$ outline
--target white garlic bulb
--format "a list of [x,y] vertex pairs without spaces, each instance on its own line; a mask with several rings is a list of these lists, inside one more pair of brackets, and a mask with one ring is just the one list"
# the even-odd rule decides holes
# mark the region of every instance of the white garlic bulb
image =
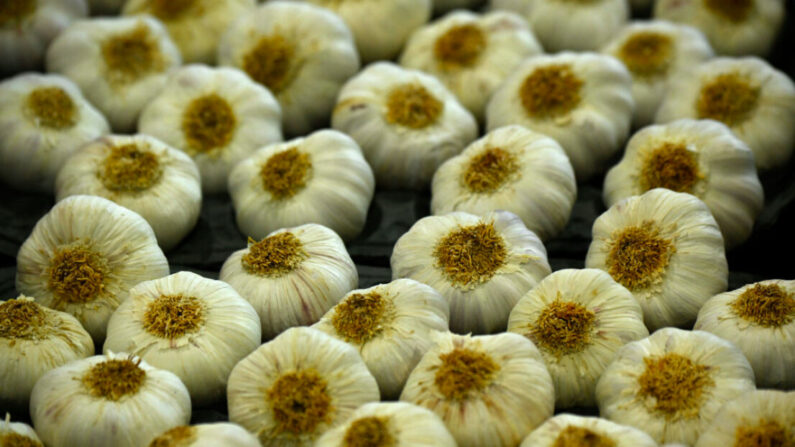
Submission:
[[740,140],[723,124],[710,120],[700,120],[682,119],[663,125],[648,126],[635,134],[628,143],[621,161],[607,172],[603,192],[604,203],[609,207],[623,199],[658,187],[691,194],[704,201],[720,227],[727,247],[733,247],[745,241],[751,234],[755,220],[763,208],[764,198],[762,186],[757,175],[753,154],[746,144]]
[[577,188],[573,169],[564,151],[555,140],[518,125],[512,125],[493,130],[467,147],[463,152],[442,164],[434,175],[431,186],[431,212],[437,215],[455,211],[463,211],[475,214],[482,214],[499,209],[509,211],[518,215],[529,229],[538,235],[541,240],[548,240],[560,232],[568,222],[577,194]]
[[364,226],[370,202],[374,194],[375,182],[372,171],[356,142],[345,134],[331,130],[322,130],[309,135],[282,143],[269,145],[259,150],[238,164],[230,173],[228,188],[235,208],[237,224],[243,234],[259,239],[280,228],[308,223],[321,224],[333,230],[345,240],[350,240],[360,233]]
[[754,153],[757,169],[768,170],[785,165],[791,157],[795,143],[795,83],[785,74],[757,57],[742,58],[717,58],[693,67],[672,79],[668,92],[656,115],[656,123],[664,123],[683,118],[710,119],[720,121],[729,126],[736,136],[745,142]]
[[657,188],[638,196],[633,196],[618,202],[597,218],[592,229],[592,241],[585,260],[585,267],[605,270],[618,282],[630,290],[643,309],[644,322],[650,331],[667,326],[685,326],[693,323],[701,306],[713,295],[725,291],[728,283],[728,269],[723,240],[719,227],[705,204],[693,195]]
[[711,425],[699,438],[694,447],[730,446],[737,447],[772,446],[790,446],[795,444],[795,391],[755,390],[742,395],[723,406]]
[[440,418],[434,413],[422,407],[403,402],[379,402],[365,404],[352,413],[346,423],[325,433],[313,446],[318,447],[382,446],[390,447],[457,447],[455,440],[449,432]]
[[434,337],[436,345],[427,352],[410,376],[400,399],[429,409],[442,419],[460,447],[477,447],[482,446],[501,447],[516,446],[531,431],[552,415],[554,407],[554,391],[552,381],[540,355],[533,343],[520,335],[509,333],[476,337],[455,335],[450,333],[436,333]]
[[583,181],[601,171],[607,160],[621,148],[629,133],[634,104],[631,93],[632,79],[624,65],[613,57],[594,53],[565,53],[535,56],[523,63],[498,89],[491,98],[486,111],[487,129],[492,130],[510,124],[519,124],[551,137],[558,141],[570,159],[578,181]]
[[450,306],[450,330],[459,333],[493,333],[505,330],[510,311],[523,295],[551,272],[543,244],[534,233],[526,228],[519,217],[507,211],[495,211],[479,216],[459,211],[440,216],[431,216],[420,219],[396,242],[390,261],[393,278],[410,278],[431,286],[447,300]]
[[433,0],[433,9],[434,15],[439,15],[446,12],[457,9],[478,9],[486,0]]
[[380,62],[370,65],[346,83],[340,92],[332,117],[332,127],[349,135],[360,145],[368,162],[373,168],[379,186],[389,188],[412,189],[426,189],[436,169],[447,159],[459,153],[471,142],[477,138],[477,124],[473,116],[461,105],[453,94],[437,79],[420,71],[406,69],[389,62]]
[[281,105],[284,118],[283,130],[290,136],[304,135],[317,128],[326,126],[338,93],[344,82],[359,70],[359,60],[351,32],[339,16],[326,9],[310,4],[280,1],[270,1],[233,22],[221,38],[218,49],[218,65],[233,66],[244,71],[255,81],[267,87],[276,97]]
[[20,293],[35,297],[39,304],[74,315],[91,335],[95,344],[100,344],[105,337],[107,322],[120,303],[127,299],[131,287],[142,281],[158,278],[169,274],[168,261],[158,245],[151,227],[141,216],[104,198],[79,195],[69,197],[59,202],[38,221],[31,234],[22,245],[17,256],[16,288]]
[[158,279],[142,282],[130,289],[129,298],[120,305],[109,321],[106,340],[103,347],[104,352],[126,352],[140,357],[154,367],[170,371],[177,375],[189,391],[194,405],[205,405],[216,402],[224,395],[228,377],[235,364],[259,346],[261,338],[260,323],[256,311],[232,287],[224,282],[208,279],[187,271],[183,271]]
[[18,422],[14,423],[10,421],[10,414],[6,412],[5,420],[0,421],[0,445],[10,447],[44,447],[33,428],[26,424]]
[[409,279],[398,279],[389,283],[352,291],[347,294],[312,327],[347,342],[357,348],[368,368],[377,380],[383,399],[397,399],[409,375],[424,354],[432,345],[429,335],[431,331],[448,331],[449,306],[442,296],[431,287]]
[[175,427],[158,436],[149,443],[147,447],[260,447],[260,443],[254,435],[238,425],[230,423],[208,423],[196,425]]
[[181,64],[181,57],[179,51],[160,22],[150,17],[135,18],[96,18],[75,23],[58,35],[47,51],[46,70],[67,76],[80,87],[85,95],[106,117],[115,132],[129,132],[134,131],[140,110],[160,92],[166,81],[167,72]]
[[302,327],[289,329],[270,342],[263,345],[236,365],[230,377],[227,394],[230,420],[257,435],[263,447],[312,446],[315,439],[331,428],[342,423],[360,406],[368,402],[379,401],[378,385],[357,352],[352,346],[314,329]]
[[633,79],[632,92],[635,108],[633,119],[633,127],[640,128],[653,122],[658,108],[667,92],[669,82],[676,74],[712,57],[713,51],[705,36],[697,29],[690,26],[662,21],[636,21],[625,27],[604,46],[601,51],[617,58],[627,67]]
[[577,416],[573,414],[560,414],[549,419],[529,435],[519,447],[657,447],[658,445],[648,434],[636,428],[618,424],[602,418]]
[[714,423],[716,414],[723,404],[755,388],[753,371],[742,353],[729,342],[703,331],[686,331],[674,328],[663,328],[644,339],[625,345],[602,375],[596,387],[596,397],[601,416],[618,423],[633,426],[646,432],[659,443],[678,442],[688,445],[694,444],[700,435]]
[[78,87],[67,78],[56,75],[44,75],[28,73],[3,81],[0,85],[0,172],[4,181],[17,189],[51,193],[56,175],[66,159],[83,144],[110,131],[107,121],[82,95]]
[[112,135],[95,140],[85,145],[67,160],[56,179],[55,192],[57,202],[69,196],[82,194],[104,197],[141,215],[150,224],[161,247],[165,250],[173,248],[194,228],[199,216],[202,200],[199,172],[194,162],[185,154],[152,137],[145,135],[124,136]]
[[451,13],[414,32],[407,43],[400,59],[400,64],[405,67],[424,71],[437,77],[479,121],[483,121],[487,101],[497,88],[525,58],[541,54],[543,50],[522,16],[506,11],[494,11],[483,14],[460,10]]
[[795,388],[795,372],[792,367],[795,348],[795,281],[769,280],[747,285],[738,289],[717,295],[706,302],[699,312],[694,328],[712,333],[735,344],[746,356],[754,370],[757,386],[766,388],[771,387],[790,389]]
[[534,288],[524,295],[511,312],[507,331],[526,336],[538,347],[555,385],[556,408],[590,407],[595,405],[594,389],[599,378],[619,348],[628,343],[648,336],[649,332],[643,324],[643,316],[641,308],[629,291],[601,270],[591,269],[578,270],[564,269],[555,272],[545,278]]
[[191,401],[187,390],[176,375],[167,371],[155,368],[138,358],[124,354],[111,354],[104,356],[95,356],[73,362],[48,372],[36,383],[31,398],[30,413],[38,434],[47,446],[56,447],[103,446],[126,447],[140,447],[164,430],[189,423],[191,412]]

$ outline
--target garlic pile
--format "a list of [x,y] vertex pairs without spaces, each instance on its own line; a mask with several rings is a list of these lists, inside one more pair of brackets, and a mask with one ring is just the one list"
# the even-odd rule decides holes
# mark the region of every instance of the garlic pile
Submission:
[[0,444],[4,447],[43,447],[41,441],[32,427],[23,423],[14,423],[10,422],[10,414],[6,412],[5,420],[0,422]]
[[199,216],[202,200],[199,172],[194,162],[185,154],[152,137],[145,135],[125,136],[113,135],[94,140],[84,146],[68,159],[59,172],[55,184],[55,193],[57,202],[69,196],[82,194],[104,197],[139,214],[151,225],[160,246],[165,250],[171,249],[193,229]]
[[524,295],[510,313],[508,331],[526,336],[538,347],[555,385],[556,408],[589,407],[595,404],[594,391],[597,381],[620,347],[628,343],[648,336],[649,332],[644,325],[641,308],[630,292],[601,270],[591,269],[578,270],[564,269],[555,272],[545,278],[534,288]]
[[448,331],[449,306],[442,296],[431,287],[409,279],[397,279],[387,284],[351,291],[318,322],[313,327],[350,344],[358,349],[367,367],[377,380],[383,399],[397,399],[409,375],[424,354],[432,345],[429,335],[432,331]]
[[84,143],[109,132],[108,122],[82,95],[78,87],[68,79],[61,76],[26,73],[4,81],[0,85],[0,171],[3,181],[20,190],[31,190],[48,194],[52,192],[56,174],[66,159]]
[[190,426],[178,426],[167,431],[149,442],[148,447],[260,447],[260,443],[255,436],[238,425],[229,423],[210,423]]
[[493,130],[467,147],[463,152],[442,164],[434,175],[431,187],[431,212],[437,215],[455,211],[463,211],[475,214],[482,214],[498,209],[512,212],[519,216],[527,227],[543,240],[547,240],[558,234],[568,222],[577,194],[577,188],[573,169],[566,154],[555,140],[517,125],[512,125]]
[[510,311],[523,295],[551,272],[543,244],[534,233],[526,228],[519,217],[507,211],[494,211],[481,216],[460,212],[455,212],[440,216],[431,216],[420,219],[396,243],[390,261],[393,278],[410,278],[431,286],[447,300],[450,306],[450,330],[459,333],[493,333],[505,330]]
[[768,390],[755,390],[742,395],[723,406],[711,425],[699,438],[694,447],[730,446],[737,447],[780,446],[787,447],[795,445],[795,391],[788,392]]
[[435,78],[419,71],[406,69],[389,62],[379,62],[370,65],[345,84],[340,93],[332,117],[332,127],[349,135],[360,145],[368,162],[372,167],[380,188],[423,189],[427,187],[435,171],[442,162],[456,154],[477,137],[478,130],[476,121],[447,88]]
[[633,427],[617,424],[608,420],[594,417],[584,417],[571,414],[560,414],[549,419],[529,435],[519,447],[657,447],[657,443],[647,434],[641,430]]
[[95,344],[100,344],[105,337],[107,322],[120,303],[127,299],[130,288],[139,282],[168,275],[169,269],[167,260],[158,245],[151,227],[140,215],[101,197],[78,195],[69,197],[59,202],[38,221],[31,234],[22,245],[17,256],[16,288],[20,293],[34,297],[39,304],[74,315],[92,337]]

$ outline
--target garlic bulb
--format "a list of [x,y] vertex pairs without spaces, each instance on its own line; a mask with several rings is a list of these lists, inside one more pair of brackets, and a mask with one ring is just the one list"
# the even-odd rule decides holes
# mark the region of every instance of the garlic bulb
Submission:
[[73,362],[48,372],[36,383],[31,398],[30,413],[38,434],[47,446],[56,447],[99,446],[130,447],[141,447],[158,434],[170,428],[187,424],[191,414],[191,402],[188,392],[177,376],[167,371],[155,368],[138,358],[122,354],[110,354],[106,356],[95,356]]
[[16,299],[0,302],[0,358],[4,359],[0,367],[0,408],[12,408],[23,409],[26,414],[31,391],[37,380],[46,372],[69,362],[94,355],[94,345],[90,336],[74,317],[36,304],[32,298],[21,295]]
[[22,245],[17,256],[16,288],[20,293],[35,297],[39,304],[74,315],[92,337],[95,344],[100,344],[105,337],[107,322],[120,303],[127,299],[130,288],[139,282],[168,275],[169,269],[167,259],[157,244],[154,233],[148,223],[136,213],[101,197],[77,195],[60,201],[38,221],[31,234]]
[[179,48],[185,62],[199,62],[211,64],[215,62],[218,43],[218,36],[224,32],[234,20],[243,15],[249,14],[255,9],[256,0],[183,0],[179,1],[169,0],[129,0],[124,4],[123,15],[130,15],[150,14],[163,23],[172,39]]
[[633,127],[640,128],[653,122],[658,108],[666,94],[669,82],[674,75],[712,57],[714,53],[709,43],[700,31],[690,26],[661,21],[638,21],[630,24],[624,28],[611,39],[601,51],[617,58],[627,67],[633,79],[632,90],[633,99],[636,107],[633,117]]
[[754,370],[757,386],[766,388],[773,387],[788,389],[795,389],[795,372],[792,367],[795,348],[795,281],[769,280],[747,285],[738,289],[715,296],[706,302],[699,312],[695,325],[695,329],[707,331],[733,343],[744,353]]
[[642,429],[659,443],[678,442],[688,445],[694,444],[700,435],[716,421],[715,415],[723,404],[755,388],[753,371],[742,353],[731,343],[703,331],[686,331],[674,328],[665,328],[657,331],[647,338],[625,345],[602,375],[596,387],[596,397],[601,416],[618,423]]
[[228,446],[241,447],[260,447],[260,443],[255,436],[238,425],[229,423],[210,423],[190,426],[178,426],[167,431],[149,442],[148,447],[224,447]]
[[777,70],[761,59],[751,57],[738,59],[726,58],[717,58],[699,65],[677,76],[671,81],[668,92],[656,115],[656,122],[664,123],[683,118],[710,119],[720,121],[729,126],[736,136],[745,142],[754,153],[758,170],[767,170],[785,165],[791,156],[795,145],[795,84],[787,75]]
[[33,428],[26,424],[17,422],[17,423],[10,422],[10,414],[6,413],[5,421],[0,421],[0,444],[4,447],[44,447]]
[[344,85],[340,93],[332,117],[332,127],[348,134],[360,145],[368,162],[373,168],[379,186],[389,188],[412,189],[425,189],[429,184],[434,172],[442,162],[460,152],[471,142],[477,138],[478,131],[476,121],[447,88],[434,77],[416,70],[408,70],[386,61],[370,65]]
[[525,17],[546,50],[550,52],[559,52],[565,50],[582,51],[597,50],[614,36],[626,23],[630,15],[629,1],[625,0],[581,0],[571,1],[549,0],[491,0],[493,8],[513,11]]
[[578,270],[564,269],[555,272],[545,278],[534,288],[524,295],[511,312],[507,331],[526,336],[538,347],[555,385],[556,408],[590,407],[595,405],[594,390],[599,377],[613,358],[616,351],[625,344],[648,336],[649,332],[643,324],[643,316],[641,308],[629,291],[601,270],[591,269]]
[[160,22],[148,17],[134,18],[96,18],[75,23],[58,35],[47,51],[47,70],[67,76],[78,85],[89,100],[106,116],[115,132],[130,132],[135,129],[138,116],[143,107],[159,93],[165,84],[168,71],[180,65],[181,59],[179,51]]
[[279,1],[269,1],[251,13],[242,16],[231,25],[221,38],[218,49],[218,64],[236,67],[244,71],[255,81],[267,87],[276,97],[281,105],[284,118],[284,131],[291,136],[304,135],[317,128],[326,126],[338,93],[343,83],[359,70],[359,59],[350,30],[337,15],[326,9],[309,4]]
[[229,285],[223,282],[204,278],[191,272],[183,271],[163,278],[142,282],[130,289],[129,298],[120,305],[108,323],[104,352],[127,352],[140,357],[154,367],[170,371],[177,375],[189,391],[194,405],[204,405],[215,402],[223,396],[228,377],[235,364],[259,346],[261,338],[259,319],[254,309]]
[[57,35],[74,21],[87,16],[88,8],[85,0],[4,0],[0,6],[0,61],[0,78],[20,72],[40,69],[44,58],[45,51],[50,43]]
[[618,282],[630,290],[643,309],[644,321],[650,331],[667,326],[686,326],[693,323],[701,306],[713,295],[725,291],[728,283],[728,270],[723,239],[718,226],[706,205],[693,195],[657,188],[638,196],[633,196],[618,202],[597,218],[593,226],[593,238],[586,257],[585,267],[605,270]]
[[315,439],[331,428],[344,422],[356,408],[368,402],[378,401],[379,395],[377,384],[357,352],[352,346],[314,329],[301,327],[289,329],[270,342],[263,345],[236,365],[230,377],[227,394],[230,420],[241,425],[249,431],[257,435],[263,447],[312,446]]
[[410,279],[398,279],[389,283],[349,292],[313,327],[348,343],[357,348],[369,370],[377,380],[383,399],[397,399],[409,375],[424,354],[432,345],[429,335],[431,331],[448,331],[449,306],[442,296],[429,286]]
[[84,146],[67,160],[56,179],[55,194],[58,201],[73,195],[84,194],[104,197],[139,214],[151,225],[160,246],[165,250],[172,248],[192,230],[199,216],[202,200],[199,172],[194,162],[185,154],[148,135],[123,136],[114,135],[97,139]]
[[737,1],[717,0],[657,0],[653,12],[656,18],[687,24],[699,28],[706,36],[718,54],[739,56],[746,55],[765,56],[770,50],[784,21],[785,9],[783,0],[741,0]]
[[695,447],[727,446],[742,447],[769,446],[790,446],[795,445],[795,391],[788,392],[768,390],[757,390],[746,393],[724,405],[713,421],[712,425],[699,437]]
[[633,427],[617,424],[602,418],[577,416],[572,414],[560,414],[549,419],[529,435],[519,447],[657,447],[658,445],[649,435],[642,431]]
[[522,16],[506,11],[494,11],[484,14],[478,14],[468,11],[460,10],[451,13],[414,32],[406,45],[400,59],[400,64],[405,67],[424,71],[437,77],[479,121],[483,120],[486,104],[490,96],[525,58],[541,54],[543,50]]
[[614,57],[593,53],[562,53],[554,55],[542,55],[528,59],[501,85],[491,98],[486,111],[487,129],[492,130],[510,124],[519,124],[551,137],[558,141],[570,159],[578,181],[583,181],[601,171],[607,160],[620,149],[629,133],[633,109],[633,101],[631,92],[632,80],[626,68]]
[[57,75],[44,75],[28,73],[3,81],[0,85],[0,172],[4,181],[17,189],[51,193],[56,175],[66,159],[83,144],[109,132],[108,122],[82,95],[78,87],[68,79]]
[[499,209],[517,214],[528,228],[544,240],[552,238],[562,230],[568,221],[577,195],[577,189],[573,169],[566,154],[555,140],[517,125],[511,125],[493,130],[467,147],[463,152],[442,164],[434,175],[431,187],[431,212],[438,215],[454,211],[463,211],[475,214],[482,214]]
[[757,175],[753,154],[746,144],[741,141],[723,124],[710,120],[697,120],[683,119],[666,124],[646,127],[635,134],[628,143],[621,161],[609,171],[605,178],[603,193],[604,201],[608,207],[629,196],[641,194],[653,188],[665,188],[694,195],[706,203],[720,228],[728,248],[744,242],[750,235],[756,218],[762,210],[764,199],[763,189]]
[[554,392],[551,378],[537,349],[529,340],[516,334],[506,333],[489,336],[461,336],[448,333],[435,333],[434,340],[437,344],[427,352],[410,376],[401,396],[401,400],[430,409],[442,419],[460,447],[488,446],[492,447],[515,446],[531,431],[552,415],[554,407]]
[[446,12],[457,9],[478,9],[486,0],[433,0],[433,9],[434,15],[439,15]]
[[403,402],[378,402],[365,404],[354,411],[346,423],[325,433],[313,446],[318,447],[384,446],[382,447],[457,447],[455,440],[449,432],[440,418],[434,413],[422,407]]
[[238,164],[230,173],[228,188],[234,204],[238,226],[243,234],[259,239],[280,228],[308,223],[316,223],[329,227],[346,240],[352,239],[361,232],[365,223],[368,209],[374,193],[375,183],[372,171],[356,142],[346,135],[333,130],[323,130],[283,143],[273,144],[259,150]]

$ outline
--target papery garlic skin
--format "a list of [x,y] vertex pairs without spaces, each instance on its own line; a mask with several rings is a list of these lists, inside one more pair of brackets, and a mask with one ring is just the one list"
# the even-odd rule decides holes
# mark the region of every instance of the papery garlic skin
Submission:
[[764,206],[764,193],[756,171],[753,154],[748,146],[740,140],[722,123],[710,120],[681,119],[664,125],[648,126],[635,134],[628,143],[621,161],[609,170],[605,178],[603,193],[605,205],[609,207],[626,197],[642,194],[651,188],[662,187],[695,195],[706,204],[720,227],[726,246],[730,248],[739,245],[750,237],[756,218]]
[[266,86],[276,97],[282,107],[284,132],[291,136],[305,135],[315,129],[327,126],[328,120],[339,91],[345,81],[359,71],[360,63],[351,32],[341,18],[329,10],[314,5],[295,2],[270,1],[232,23],[220,39],[218,50],[218,65],[232,66],[245,71],[255,81]]
[[56,174],[67,158],[85,143],[109,132],[109,127],[105,118],[85,99],[77,86],[67,78],[57,75],[46,75],[26,73],[4,81],[0,85],[0,171],[4,182],[20,190],[30,190],[47,193],[52,192]]
[[488,103],[486,113],[488,131],[507,125],[518,124],[551,137],[560,143],[572,163],[578,182],[584,181],[602,170],[607,160],[621,148],[629,133],[634,104],[631,93],[632,79],[624,65],[613,57],[594,53],[573,53],[566,52],[553,55],[542,55],[530,58],[519,66],[496,91]]
[[475,214],[483,214],[498,209],[512,212],[519,216],[527,227],[542,240],[551,239],[563,229],[568,221],[577,195],[577,187],[573,169],[567,155],[555,140],[521,126],[513,125],[493,130],[471,144],[461,153],[442,164],[434,175],[431,186],[431,211],[435,216],[454,211],[463,211]]
[[[579,441],[587,445],[602,445],[614,447],[657,447],[658,445],[648,434],[634,427],[618,424],[605,419],[594,417],[586,417],[563,413],[550,418],[525,438],[520,447],[554,447],[584,444],[565,444],[566,439],[575,442]],[[567,430],[575,429],[582,433],[580,437],[562,438]]]
[[43,447],[41,441],[32,427],[24,423],[16,422],[10,422],[10,414],[6,413],[5,421],[0,421],[0,445],[13,447],[19,443],[24,446],[31,447]]
[[46,59],[47,70],[67,77],[80,87],[87,98],[105,115],[114,131],[128,133],[134,131],[139,114],[146,104],[156,96],[164,86],[168,71],[180,65],[182,60],[179,51],[160,22],[150,17],[132,18],[97,18],[76,22],[59,34],[48,49]]
[[649,332],[643,324],[643,316],[641,308],[628,290],[616,282],[604,271],[593,269],[563,269],[555,272],[545,278],[534,288],[524,295],[511,312],[507,331],[526,336],[538,347],[555,385],[556,408],[591,407],[595,405],[594,389],[599,378],[618,350],[625,344],[648,336]]
[[471,142],[477,138],[478,128],[474,118],[442,83],[432,76],[419,71],[406,69],[389,62],[379,62],[370,65],[346,83],[340,92],[332,117],[332,127],[351,136],[361,147],[366,159],[372,167],[379,187],[396,189],[426,189],[436,169],[447,159],[459,153]]
[[483,121],[487,102],[491,95],[525,58],[541,54],[543,50],[525,20],[519,15],[506,11],[494,11],[479,15],[469,11],[457,10],[419,29],[412,34],[400,58],[400,64],[405,67],[424,71],[437,77],[479,121]]
[[754,153],[757,168],[762,171],[784,166],[791,157],[795,143],[795,83],[785,74],[757,57],[740,58],[716,58],[687,70],[671,80],[669,90],[658,111],[655,119],[656,123],[665,123],[683,118],[704,119],[716,119],[729,126],[736,136],[746,143]]
[[154,233],[148,223],[138,214],[103,198],[92,196],[78,195],[69,197],[59,202],[38,221],[31,234],[22,245],[17,256],[16,289],[23,294],[36,297],[39,304],[74,315],[92,337],[95,344],[101,344],[105,336],[107,323],[112,313],[129,295],[129,289],[139,282],[168,275],[169,271],[168,261],[157,243]]
[[397,399],[409,375],[424,354],[432,345],[429,335],[432,331],[448,331],[449,306],[442,296],[430,287],[410,279],[398,279],[388,283],[349,292],[312,327],[351,344],[358,349],[364,361],[376,379],[383,399]]
[[224,447],[228,446],[241,447],[261,447],[256,437],[237,424],[219,422],[185,426],[180,426],[169,430],[155,438],[149,443],[149,447]]
[[[38,434],[47,446],[58,447],[71,447],[95,445],[105,445],[119,447],[138,447],[144,445],[156,435],[170,428],[188,424],[191,414],[191,401],[187,390],[177,376],[170,372],[155,368],[137,358],[122,354],[111,354],[104,356],[95,356],[70,363],[47,373],[36,383],[31,398],[31,417]],[[128,388],[116,381],[122,378],[129,380],[131,376],[114,376],[113,383],[105,386],[103,390],[89,387],[88,379],[100,364],[112,365],[115,360],[115,365],[135,366],[137,384]],[[113,394],[104,394],[99,391],[108,391]]]
[[743,447],[757,445],[780,445],[785,446],[792,445],[795,440],[795,392],[791,391],[787,392],[770,390],[754,390],[742,395],[724,405],[708,429],[707,428],[694,445],[695,447],[724,446],[732,446]]

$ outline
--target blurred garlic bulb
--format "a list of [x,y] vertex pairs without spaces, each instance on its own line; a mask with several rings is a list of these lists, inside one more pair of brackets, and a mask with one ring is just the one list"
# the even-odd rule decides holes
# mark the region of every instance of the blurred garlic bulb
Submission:
[[706,302],[699,312],[694,328],[712,333],[735,344],[747,358],[754,370],[757,386],[766,388],[773,387],[792,390],[795,386],[795,372],[793,368],[795,357],[795,281],[769,280],[747,285],[738,289],[715,296]]
[[618,202],[597,218],[593,225],[592,240],[585,262],[585,267],[603,269],[632,293],[643,309],[644,322],[651,332],[665,326],[686,326],[693,323],[701,306],[713,295],[725,291],[728,283],[728,269],[723,240],[719,227],[705,204],[693,195],[657,188],[638,196],[633,196]]
[[424,354],[432,345],[429,335],[431,331],[448,331],[449,306],[442,296],[429,286],[410,279],[398,279],[386,284],[382,284],[366,289],[353,290],[347,294],[313,327],[357,347],[367,367],[379,383],[382,399],[397,399],[409,375]]
[[33,428],[26,424],[22,423],[12,423],[10,420],[10,414],[6,412],[5,420],[0,422],[0,444],[4,447],[44,447]]
[[431,187],[431,212],[437,215],[457,211],[481,214],[500,209],[512,212],[519,216],[527,227],[542,240],[548,240],[560,232],[568,222],[577,194],[577,188],[573,169],[564,151],[555,140],[517,125],[495,129],[468,146],[463,152],[442,164],[434,175]]
[[755,220],[763,208],[764,200],[763,190],[756,171],[753,154],[746,144],[741,141],[723,124],[710,120],[699,120],[683,119],[663,125],[648,126],[635,134],[628,143],[621,161],[609,171],[605,178],[603,193],[604,202],[609,207],[627,197],[641,194],[653,188],[665,188],[694,195],[706,204],[720,227],[727,247],[733,247],[745,241],[751,234]]
[[22,245],[17,256],[16,288],[20,293],[35,297],[39,304],[74,315],[92,337],[95,344],[101,344],[105,337],[107,322],[120,303],[127,299],[130,288],[139,282],[168,275],[169,269],[167,259],[158,245],[151,227],[140,215],[101,197],[78,195],[60,201],[38,221],[31,234]]
[[340,93],[332,117],[332,127],[349,135],[360,145],[368,162],[373,168],[379,187],[402,189],[423,189],[427,188],[436,169],[447,159],[459,153],[471,142],[477,138],[478,130],[476,120],[457,100],[455,96],[437,79],[420,71],[406,69],[389,62],[379,62],[369,66],[345,84]]
[[238,425],[230,423],[209,423],[189,426],[178,426],[167,431],[149,442],[148,447],[260,447],[260,443],[255,436]]
[[757,169],[768,170],[786,165],[795,147],[795,83],[785,74],[757,57],[737,58],[717,58],[696,66],[674,78],[656,116],[656,123],[664,123],[683,118],[710,119],[720,121],[729,126],[736,136],[745,142],[754,153]]
[[213,64],[216,59],[219,35],[226,31],[230,24],[239,17],[254,12],[256,0],[129,0],[124,4],[123,15],[130,15],[150,14],[163,23],[172,39],[179,48],[185,63],[198,62]]
[[554,413],[554,391],[552,381],[537,349],[529,340],[516,334],[504,333],[496,335],[472,337],[438,332],[433,337],[436,345],[427,352],[410,376],[401,396],[401,400],[430,409],[442,419],[460,447],[476,447],[483,446],[498,447],[517,446],[526,435]]
[[559,52],[565,50],[582,51],[597,50],[608,41],[625,25],[630,15],[629,1],[625,0],[581,0],[571,1],[549,0],[491,0],[493,8],[513,11],[525,17],[546,50],[550,52]]
[[106,116],[114,131],[128,133],[134,131],[139,114],[146,104],[158,94],[165,84],[168,71],[180,65],[182,60],[179,51],[160,22],[148,17],[134,18],[96,18],[75,23],[58,35],[47,51],[47,70],[64,75],[76,83],[91,102]]
[[48,194],[52,192],[56,174],[67,158],[83,144],[109,132],[108,122],[82,95],[78,87],[67,78],[56,75],[44,75],[28,73],[3,81],[0,85],[0,172],[3,181],[20,190],[31,190]]
[[594,269],[563,269],[555,272],[545,278],[534,288],[524,295],[511,312],[507,330],[527,337],[538,347],[555,385],[556,408],[591,407],[595,405],[594,389],[601,374],[614,357],[617,350],[625,344],[648,336],[649,332],[643,324],[642,310],[630,292],[603,271]]
[[529,435],[519,447],[657,447],[658,445],[648,434],[636,428],[618,424],[602,418],[577,416],[572,414],[560,414],[549,419]]
[[141,215],[151,225],[160,246],[165,250],[173,248],[193,229],[199,216],[202,200],[199,172],[194,162],[185,154],[152,137],[145,135],[124,136],[112,135],[95,140],[84,146],[67,160],[56,179],[55,194],[58,201],[70,196],[82,194],[104,197]]
[[495,211],[478,216],[462,212],[455,212],[440,216],[431,216],[420,219],[397,242],[392,253],[391,264],[393,279],[410,278],[431,286],[447,300],[450,306],[450,330],[459,333],[493,333],[505,330],[510,311],[523,295],[551,272],[543,244],[534,233],[526,228],[518,216],[506,211]]
[[619,350],[615,359],[606,369],[596,386],[596,398],[601,416],[618,423],[633,426],[646,432],[659,443],[678,442],[688,445],[694,444],[700,435],[716,421],[715,417],[723,404],[749,391],[754,390],[754,378],[752,369],[740,351],[729,342],[703,331],[686,331],[674,328],[663,328],[645,339],[627,344]]
[[406,45],[400,59],[400,64],[405,67],[424,71],[437,77],[479,121],[483,121],[487,101],[497,88],[525,58],[541,54],[543,50],[524,19],[518,15],[507,11],[494,11],[483,14],[460,10],[451,13],[414,32]]
[[95,356],[73,362],[48,372],[36,383],[31,398],[30,413],[38,434],[47,446],[54,447],[99,446],[140,447],[164,430],[189,423],[191,412],[191,402],[188,392],[177,376],[167,371],[155,368],[138,358],[122,354],[111,354],[104,356]]
[[445,426],[442,420],[434,413],[422,407],[403,402],[379,402],[365,404],[352,413],[346,423],[327,432],[315,442],[314,447],[348,447],[355,446],[368,447],[372,446],[389,447],[457,447],[455,440]]
[[[4,359],[0,366],[0,408],[8,409],[17,408],[26,415],[31,391],[37,380],[46,372],[69,362],[94,355],[94,345],[90,336],[75,318],[71,315],[46,308],[34,302],[33,298],[21,295],[16,299],[0,302],[0,358]],[[0,445],[5,446],[2,441],[0,435]]]
[[235,364],[259,346],[261,338],[259,318],[253,308],[228,284],[184,271],[161,278],[140,283],[130,290],[128,299],[120,305],[108,323],[107,338],[103,347],[104,352],[127,352],[140,357],[154,367],[170,371],[177,375],[189,391],[194,405],[206,405],[218,401],[224,394],[228,377]]
[[635,105],[633,120],[633,128],[641,128],[653,122],[658,108],[666,94],[669,82],[674,75],[712,57],[713,53],[711,46],[702,33],[693,27],[661,21],[637,21],[626,26],[609,41],[601,51],[618,59],[627,67],[633,79],[632,94]]
[[455,9],[478,9],[481,5],[485,3],[485,0],[433,0],[433,10],[435,16]]
[[282,107],[284,130],[289,136],[305,135],[314,129],[327,126],[328,119],[342,84],[359,70],[359,59],[351,33],[340,17],[326,9],[309,4],[280,1],[269,1],[251,13],[243,15],[230,26],[221,38],[218,50],[218,61],[220,65],[232,66],[243,70],[255,81],[265,86],[275,95]]
[[301,327],[289,329],[270,342],[263,345],[236,365],[230,377],[227,394],[230,421],[240,424],[250,432],[257,435],[263,447],[312,446],[315,439],[331,428],[344,422],[355,409],[368,402],[379,401],[378,385],[354,347],[314,329]]
[[795,444],[795,391],[755,390],[742,395],[723,406],[710,427],[706,429],[695,444],[695,447],[730,446],[737,447],[776,446],[790,447]]
[[632,80],[626,68],[614,57],[593,53],[561,53],[556,55],[543,55],[532,57],[522,64],[497,90],[491,98],[486,111],[487,127],[489,131],[510,124],[519,124],[551,137],[558,141],[570,159],[578,181],[583,181],[601,171],[607,160],[620,150],[629,133],[633,110],[633,101],[631,92]]

